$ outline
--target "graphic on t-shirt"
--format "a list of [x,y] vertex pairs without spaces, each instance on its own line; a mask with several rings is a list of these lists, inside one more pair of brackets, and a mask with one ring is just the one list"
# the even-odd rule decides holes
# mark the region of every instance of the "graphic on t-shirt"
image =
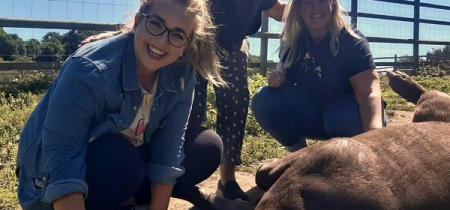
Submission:
[[146,137],[146,132],[150,118],[151,112],[151,107],[153,103],[153,93],[156,87],[155,86],[150,94],[141,87],[142,97],[141,106],[140,104],[139,108],[135,107],[137,109],[135,118],[132,124],[125,130],[121,131],[128,139],[134,146],[138,147],[144,144]]
[[146,130],[148,123],[145,123],[144,117],[145,117],[144,115],[143,118],[139,119],[139,120],[136,126],[135,131],[135,135],[138,136],[142,134]]
[[322,74],[321,70],[322,70],[320,65],[318,66],[317,67],[316,62],[314,58],[314,57],[311,56],[309,52],[306,52],[306,53],[303,59],[304,59],[304,61],[303,65],[305,68],[305,74],[308,71],[315,71],[319,78],[321,78]]

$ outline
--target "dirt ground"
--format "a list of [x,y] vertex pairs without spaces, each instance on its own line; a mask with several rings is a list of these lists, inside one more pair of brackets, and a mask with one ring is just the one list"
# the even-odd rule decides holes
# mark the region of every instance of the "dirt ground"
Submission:
[[[256,185],[254,179],[254,174],[243,172],[237,172],[236,177],[237,181],[240,185],[242,189],[248,193],[250,197],[249,203],[255,204],[258,201],[254,198],[260,198],[260,196],[263,192],[256,188],[255,189]],[[401,125],[412,121],[413,112],[401,111],[396,111],[394,116],[389,118],[388,126],[392,126]],[[185,201],[178,199],[172,198],[169,206],[169,210],[199,210],[194,207],[189,203]],[[198,185],[204,190],[210,192],[215,192],[218,180],[219,180],[219,175],[216,171],[211,177]]]

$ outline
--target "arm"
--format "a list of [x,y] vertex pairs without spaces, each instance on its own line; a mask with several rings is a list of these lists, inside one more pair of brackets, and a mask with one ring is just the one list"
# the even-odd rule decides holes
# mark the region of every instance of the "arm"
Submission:
[[85,209],[84,205],[84,201],[83,196],[81,193],[75,193],[63,197],[54,202],[54,204],[53,206],[55,210],[83,210]]
[[277,88],[281,86],[281,85],[285,83],[285,79],[286,71],[282,64],[281,60],[277,65],[277,67],[269,76],[268,81],[268,85],[273,88]]
[[87,195],[88,189],[85,179],[86,167],[85,158],[88,141],[88,135],[92,119],[96,114],[99,107],[99,101],[95,92],[99,92],[100,88],[95,88],[101,85],[98,77],[90,75],[95,67],[90,63],[84,60],[74,58],[66,63],[61,70],[61,74],[55,82],[49,93],[48,110],[43,127],[42,142],[42,149],[44,160],[44,164],[43,175],[44,185],[42,193],[42,202],[48,205],[54,204],[55,210],[66,209],[84,209],[84,201],[83,196]]
[[[161,127],[153,134],[150,148],[150,161],[147,165],[149,178],[152,182],[152,190],[156,193],[152,193],[151,203],[155,205],[155,209],[162,209],[168,205],[173,186],[176,182],[177,178],[184,174],[185,169],[182,163],[184,159],[184,150],[183,146],[184,142],[184,136],[187,126],[188,119],[192,105],[194,89],[196,82],[195,74],[192,74],[190,78],[187,78],[184,89],[179,87],[177,88],[177,92],[182,91],[182,95],[178,96],[179,100],[172,110],[170,110],[164,120],[165,121]],[[176,82],[181,78],[173,77]],[[170,71],[171,69],[166,69]]]
[[361,118],[364,130],[366,131],[382,127],[382,109],[381,90],[378,75],[368,41],[360,31],[356,30],[355,32],[361,37],[359,39],[345,33],[341,40],[342,52],[341,52],[347,69],[347,73],[349,73],[349,80],[353,89],[354,94],[359,106]]
[[282,2],[279,0],[277,0],[275,4],[269,9],[264,12],[270,17],[274,19],[279,22],[281,22],[283,17],[285,7],[287,4],[286,2]]
[[366,131],[379,128],[382,128],[382,118],[381,91],[380,84],[377,71],[375,69],[371,70],[367,70],[350,77],[350,81],[354,90],[355,96],[359,106],[362,121],[365,132]]
[[168,185],[162,184],[152,183],[151,190],[151,197],[150,210],[167,210],[168,208],[169,203],[171,195],[173,189],[173,185]]
[[95,35],[90,36],[85,39],[78,44],[80,45],[76,46],[79,48],[84,45],[89,43],[104,39],[118,35],[127,31],[123,30],[118,30],[120,31],[110,32],[106,32]]

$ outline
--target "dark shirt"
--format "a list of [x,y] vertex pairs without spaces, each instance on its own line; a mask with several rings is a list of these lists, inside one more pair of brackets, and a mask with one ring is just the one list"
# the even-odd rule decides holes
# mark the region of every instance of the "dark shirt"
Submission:
[[211,0],[211,4],[212,16],[213,16],[215,25],[218,26],[218,44],[223,48],[230,52],[234,45],[241,45],[244,38],[257,32],[261,25],[261,12],[269,9],[274,6],[277,0]]
[[310,93],[311,97],[317,104],[323,108],[332,101],[338,97],[349,93],[353,93],[353,89],[349,79],[353,76],[363,71],[376,68],[368,42],[362,33],[356,30],[356,33],[362,37],[357,39],[344,30],[339,37],[339,49],[338,54],[335,58],[330,50],[330,45],[331,35],[329,34],[319,43],[314,43],[310,34],[306,32],[301,35],[301,40],[299,44],[300,48],[300,56],[297,62],[287,69],[287,85],[294,85]]

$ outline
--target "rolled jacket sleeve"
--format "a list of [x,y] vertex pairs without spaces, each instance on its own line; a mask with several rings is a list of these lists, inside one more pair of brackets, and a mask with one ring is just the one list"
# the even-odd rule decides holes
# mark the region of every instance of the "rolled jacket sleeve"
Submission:
[[193,73],[186,82],[185,87],[181,88],[183,92],[178,103],[174,107],[165,118],[163,123],[159,129],[155,132],[150,149],[150,161],[147,166],[149,179],[154,183],[173,185],[176,183],[176,179],[184,174],[185,170],[183,165],[184,155],[184,150],[183,146],[184,140],[184,136],[193,101],[194,88],[196,83],[196,77]]
[[50,205],[56,200],[66,195],[78,192],[82,193],[86,197],[88,191],[88,187],[85,181],[86,164],[85,159],[87,148],[89,132],[93,118],[100,108],[100,98],[102,94],[101,85],[101,76],[94,66],[88,61],[78,58],[73,58],[65,64],[61,70],[60,75],[55,82],[57,82],[50,99],[42,136],[42,150],[44,159],[42,203]]

